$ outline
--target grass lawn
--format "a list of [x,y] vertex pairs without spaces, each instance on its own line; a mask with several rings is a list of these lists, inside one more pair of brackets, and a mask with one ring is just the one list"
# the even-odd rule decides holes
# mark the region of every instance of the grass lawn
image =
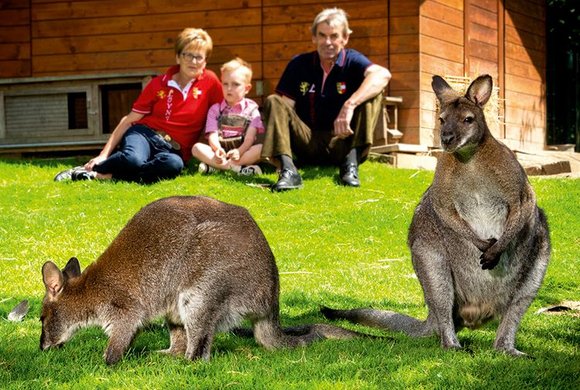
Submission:
[[[302,389],[481,388],[521,389],[536,388],[580,389],[580,319],[577,312],[558,315],[534,314],[538,309],[567,300],[580,301],[580,180],[531,178],[540,205],[548,214],[553,246],[552,259],[542,288],[522,321],[515,346],[535,359],[516,359],[492,351],[497,321],[475,331],[464,330],[459,333],[460,342],[470,350],[458,352],[443,351],[435,337],[419,339],[343,323],[345,327],[386,337],[382,339],[329,340],[293,350],[265,351],[252,340],[221,333],[216,337],[210,363],[182,359],[153,353],[168,346],[168,335],[160,319],[142,330],[119,365],[106,367],[102,355],[108,339],[98,327],[82,330],[61,349],[40,352],[40,305],[44,292],[40,270],[43,263],[50,259],[62,268],[70,257],[77,256],[83,268],[96,259],[126,223],[141,207],[159,198],[175,195],[206,195],[248,208],[265,234],[275,254],[281,276],[281,314],[283,326],[326,321],[317,311],[321,305],[340,307],[371,306],[399,311],[425,319],[426,313],[421,290],[411,265],[405,237],[415,205],[432,180],[432,172],[395,169],[372,161],[361,166],[362,188],[356,189],[337,186],[335,169],[304,169],[305,189],[278,194],[252,184],[272,183],[277,177],[272,173],[248,179],[226,174],[204,176],[189,172],[174,180],[147,186],[125,183],[95,182],[56,183],[51,180],[57,172],[75,162],[68,160],[0,161],[0,388],[88,388],[147,389],[194,388]],[[22,322],[15,323],[5,320],[11,309],[21,300],[29,299],[32,309]]]

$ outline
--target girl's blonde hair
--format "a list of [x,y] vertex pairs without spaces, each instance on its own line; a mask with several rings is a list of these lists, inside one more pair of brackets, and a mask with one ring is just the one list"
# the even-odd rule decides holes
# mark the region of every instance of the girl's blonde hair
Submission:
[[245,80],[247,84],[251,83],[253,73],[250,64],[242,59],[237,57],[222,65],[220,69],[221,73],[228,72],[232,72],[239,69],[241,70]]
[[213,43],[211,38],[205,30],[196,28],[185,28],[178,36],[175,45],[175,54],[180,55],[186,48],[190,47],[194,51],[204,51],[207,59],[210,55],[213,48]]

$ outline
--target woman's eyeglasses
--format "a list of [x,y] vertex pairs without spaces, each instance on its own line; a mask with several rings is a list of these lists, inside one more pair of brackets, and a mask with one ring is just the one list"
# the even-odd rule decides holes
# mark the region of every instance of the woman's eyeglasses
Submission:
[[191,53],[187,52],[183,52],[182,54],[181,52],[181,57],[189,62],[195,62],[199,63],[204,61],[205,59],[205,57],[201,55]]

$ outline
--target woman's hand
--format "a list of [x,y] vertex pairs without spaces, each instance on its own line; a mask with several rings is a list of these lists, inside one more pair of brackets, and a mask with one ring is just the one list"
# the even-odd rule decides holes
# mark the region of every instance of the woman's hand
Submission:
[[99,164],[105,160],[106,160],[107,157],[100,155],[92,159],[84,165],[84,168],[89,171],[92,171],[94,166]]

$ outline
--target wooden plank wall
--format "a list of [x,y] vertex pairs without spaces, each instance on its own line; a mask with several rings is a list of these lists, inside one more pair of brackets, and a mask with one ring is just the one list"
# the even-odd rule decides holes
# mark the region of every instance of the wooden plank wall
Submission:
[[546,56],[545,35],[545,1],[538,0],[423,0],[420,6],[420,126],[418,134],[407,129],[403,141],[437,147],[439,143],[437,134],[433,129],[435,125],[435,100],[430,86],[432,74],[475,77],[482,73],[489,73],[501,90],[500,97],[504,98],[504,125],[492,131],[511,147],[530,150],[540,150],[544,148],[546,140],[545,67]]
[[546,143],[546,93],[545,89],[546,75],[546,51],[545,28],[546,5],[544,0],[505,0],[505,129],[506,143],[513,148],[532,150],[542,150]]
[[399,128],[403,133],[402,143],[419,144],[419,114],[420,104],[419,83],[420,78],[419,25],[419,0],[391,0],[389,8],[389,49],[390,69],[392,76],[389,89],[391,96],[400,96],[404,99],[399,111]]
[[0,3],[0,78],[13,77],[25,77],[31,75],[31,46],[30,23],[30,0],[2,0]]
[[472,79],[481,74],[490,74],[496,84],[499,77],[499,64],[500,58],[498,48],[498,0],[465,0],[465,75]]
[[499,77],[504,62],[503,51],[500,55],[500,32],[504,30],[499,26],[500,21],[499,14],[500,2],[496,0],[465,0],[464,24],[465,28],[465,57],[464,62],[465,76],[472,80],[482,74],[492,75],[494,87],[494,93],[499,92],[492,99],[486,112],[494,117],[489,117],[487,122],[492,134],[498,138],[504,138],[504,126],[498,116],[503,116],[503,78]]
[[56,0],[32,0],[32,76],[97,73],[115,73],[153,69],[160,72],[175,63],[173,48],[175,37],[184,27],[201,27],[208,31],[214,41],[214,50],[208,64],[209,68],[217,70],[222,63],[237,55],[254,64],[256,76],[261,78],[261,49],[261,2],[257,0],[226,0],[217,2],[212,0],[200,0],[193,2],[169,2],[161,0],[122,2],[114,0],[88,0],[63,2]]
[[[544,0],[393,0],[386,1],[326,0],[199,0],[195,2],[170,2],[163,0],[140,0],[129,2],[113,0],[5,0],[0,3],[0,78],[147,71],[162,71],[175,62],[173,50],[174,38],[186,26],[206,28],[214,40],[214,52],[207,66],[217,72],[222,63],[238,55],[253,64],[255,82],[260,80],[264,96],[272,92],[287,62],[294,54],[315,49],[311,41],[310,26],[315,15],[325,7],[340,6],[349,13],[353,34],[348,45],[368,55],[371,60],[390,69],[394,75],[387,92],[391,95],[404,97],[399,119],[404,136],[402,142],[438,146],[435,130],[435,102],[430,84],[433,74],[460,76],[488,72],[502,81],[506,99],[505,132],[507,139],[515,144],[527,143],[541,149],[545,142],[545,4]],[[255,87],[250,96],[261,102]]]
[[[151,70],[161,72],[174,63],[173,45],[176,36],[185,27],[200,27],[206,29],[214,41],[214,50],[207,67],[217,72],[221,64],[238,55],[253,64],[254,80],[263,80],[264,95],[272,92],[288,60],[297,53],[314,50],[311,39],[310,26],[315,15],[324,8],[337,6],[345,9],[350,16],[352,35],[348,45],[366,54],[372,60],[384,66],[388,66],[388,1],[274,0],[200,0],[193,2],[168,2],[164,0],[121,2],[114,0],[28,0],[26,8],[20,5],[23,1],[9,0],[6,7],[2,2],[0,29],[0,68],[3,72],[0,77],[51,76],[78,74],[111,73]],[[23,32],[8,31],[17,24]],[[250,97],[256,97],[256,87]]]
[[432,147],[439,145],[439,136],[434,129],[436,122],[436,100],[431,85],[432,75],[451,76],[464,76],[464,0],[424,0],[421,5],[420,12],[420,66],[420,97],[421,101],[420,114],[420,130],[418,135],[419,143]]

